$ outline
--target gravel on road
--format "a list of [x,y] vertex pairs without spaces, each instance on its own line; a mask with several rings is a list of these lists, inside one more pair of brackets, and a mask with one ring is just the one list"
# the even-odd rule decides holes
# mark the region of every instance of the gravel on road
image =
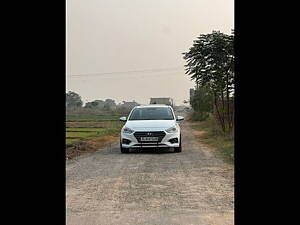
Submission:
[[221,159],[217,157],[214,151],[201,143],[201,139],[191,127],[188,121],[181,122],[183,146],[182,153],[173,153],[172,149],[162,150],[136,150],[128,154],[121,154],[117,143],[93,153],[89,153],[68,161],[66,167],[66,213],[67,225],[201,225],[234,225],[234,171],[233,166],[226,163]]

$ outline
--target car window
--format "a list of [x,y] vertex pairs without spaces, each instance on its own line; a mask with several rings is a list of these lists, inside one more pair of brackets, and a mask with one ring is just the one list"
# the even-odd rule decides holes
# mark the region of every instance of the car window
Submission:
[[146,108],[138,108],[134,109],[129,119],[130,120],[174,120],[174,117],[171,109],[167,107],[148,107]]

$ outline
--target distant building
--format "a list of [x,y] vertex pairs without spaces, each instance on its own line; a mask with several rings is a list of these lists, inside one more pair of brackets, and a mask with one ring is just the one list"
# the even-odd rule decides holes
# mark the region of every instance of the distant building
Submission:
[[130,102],[123,101],[123,104],[119,104],[118,107],[119,108],[131,109],[135,107],[135,106],[139,106],[140,104],[134,101]]
[[150,104],[162,104],[169,105],[173,107],[174,105],[173,99],[168,97],[169,98],[151,98],[150,100]]
[[128,108],[132,108],[136,106],[140,106],[139,105],[138,103],[134,101],[132,102],[128,102],[124,101],[122,105],[122,107]]

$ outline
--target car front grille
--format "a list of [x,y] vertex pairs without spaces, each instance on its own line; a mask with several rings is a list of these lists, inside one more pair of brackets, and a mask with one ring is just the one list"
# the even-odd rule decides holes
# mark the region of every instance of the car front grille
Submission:
[[144,132],[135,132],[134,135],[136,139],[137,139],[139,143],[145,143],[141,141],[141,137],[158,137],[158,142],[161,142],[164,137],[165,137],[166,133],[163,131],[148,131]]
[[157,147],[168,146],[165,144],[163,144],[155,142],[156,143],[146,143],[136,144],[133,146],[142,147],[150,147],[148,146],[153,147]]

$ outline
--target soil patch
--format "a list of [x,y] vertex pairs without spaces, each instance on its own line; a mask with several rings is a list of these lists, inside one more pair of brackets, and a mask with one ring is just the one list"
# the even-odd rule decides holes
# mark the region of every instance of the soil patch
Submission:
[[200,136],[198,137],[204,136],[202,135],[206,132],[204,131],[200,131],[194,130],[196,131],[193,131],[195,135],[196,136]]
[[71,159],[78,156],[82,155],[82,154],[94,152],[114,142],[118,141],[119,137],[109,136],[103,136],[99,137],[95,137],[83,140],[75,144],[69,145],[66,146],[66,159]]

